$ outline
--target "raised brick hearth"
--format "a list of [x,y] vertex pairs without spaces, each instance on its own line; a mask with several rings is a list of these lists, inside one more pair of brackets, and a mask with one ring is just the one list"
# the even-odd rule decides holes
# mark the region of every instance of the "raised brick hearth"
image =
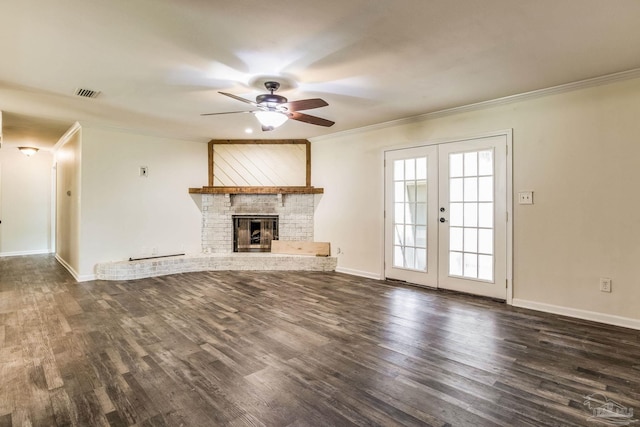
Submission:
[[97,264],[96,269],[96,278],[103,280],[128,280],[182,273],[204,271],[248,270],[257,271],[336,271],[337,257],[319,257],[296,255],[279,255],[267,253],[232,253],[230,254],[198,254],[148,260],[112,262]]

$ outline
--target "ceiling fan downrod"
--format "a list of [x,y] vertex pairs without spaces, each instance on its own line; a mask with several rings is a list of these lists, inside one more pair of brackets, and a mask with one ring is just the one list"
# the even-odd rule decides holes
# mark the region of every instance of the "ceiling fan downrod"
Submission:
[[277,82],[272,81],[268,81],[264,84],[266,89],[270,91],[270,94],[266,94],[260,95],[256,97],[256,103],[261,104],[266,103],[266,105],[270,107],[274,104],[283,104],[288,102],[287,98],[273,93],[278,90],[281,85]]

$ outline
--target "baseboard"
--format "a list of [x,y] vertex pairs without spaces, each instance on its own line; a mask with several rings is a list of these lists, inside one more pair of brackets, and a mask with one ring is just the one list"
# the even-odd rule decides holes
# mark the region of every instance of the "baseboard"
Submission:
[[77,282],[82,282],[94,280],[96,279],[95,274],[87,275],[80,275],[63,259],[57,254],[56,253],[55,257],[58,262],[70,273]]
[[340,267],[336,267],[336,272],[341,273],[357,276],[370,279],[379,280],[383,280],[383,277],[382,277],[378,274],[373,273],[369,272],[346,268]]
[[0,252],[0,257],[4,257],[23,256],[36,255],[49,254],[52,252],[48,249],[41,249],[39,250],[22,251],[10,252]]
[[58,262],[73,276],[76,281],[78,281],[78,275],[76,271],[72,268],[70,264],[69,264],[62,258],[57,254],[55,254],[55,257]]
[[94,274],[90,274],[88,275],[81,275],[76,278],[77,281],[79,282],[83,282],[96,280],[96,275]]
[[640,320],[636,319],[596,312],[560,306],[532,301],[513,298],[513,306],[524,308],[571,317],[586,320],[634,329],[640,331]]

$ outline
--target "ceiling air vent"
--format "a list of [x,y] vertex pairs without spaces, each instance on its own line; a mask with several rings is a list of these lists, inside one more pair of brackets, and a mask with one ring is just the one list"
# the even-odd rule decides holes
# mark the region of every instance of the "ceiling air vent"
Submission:
[[75,96],[90,98],[95,98],[102,92],[98,91],[90,90],[90,89],[77,88],[74,93]]

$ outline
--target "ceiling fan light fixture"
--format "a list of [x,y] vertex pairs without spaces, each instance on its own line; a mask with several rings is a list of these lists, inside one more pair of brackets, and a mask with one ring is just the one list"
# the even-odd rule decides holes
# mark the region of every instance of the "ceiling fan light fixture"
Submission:
[[276,128],[280,126],[286,122],[288,118],[285,114],[280,112],[274,111],[258,111],[254,113],[261,125],[268,128]]
[[280,126],[289,119],[314,125],[329,127],[336,123],[332,121],[300,112],[300,110],[308,110],[328,106],[329,104],[322,99],[318,98],[298,100],[290,102],[284,97],[272,93],[280,87],[280,83],[273,81],[266,81],[265,88],[271,93],[258,95],[255,102],[230,93],[220,92],[220,94],[250,105],[254,107],[254,111],[238,111],[200,114],[203,116],[228,114],[239,113],[254,113],[261,124],[263,131],[270,131]]
[[22,146],[17,149],[28,157],[30,157],[37,153],[39,150],[38,148],[32,147]]

